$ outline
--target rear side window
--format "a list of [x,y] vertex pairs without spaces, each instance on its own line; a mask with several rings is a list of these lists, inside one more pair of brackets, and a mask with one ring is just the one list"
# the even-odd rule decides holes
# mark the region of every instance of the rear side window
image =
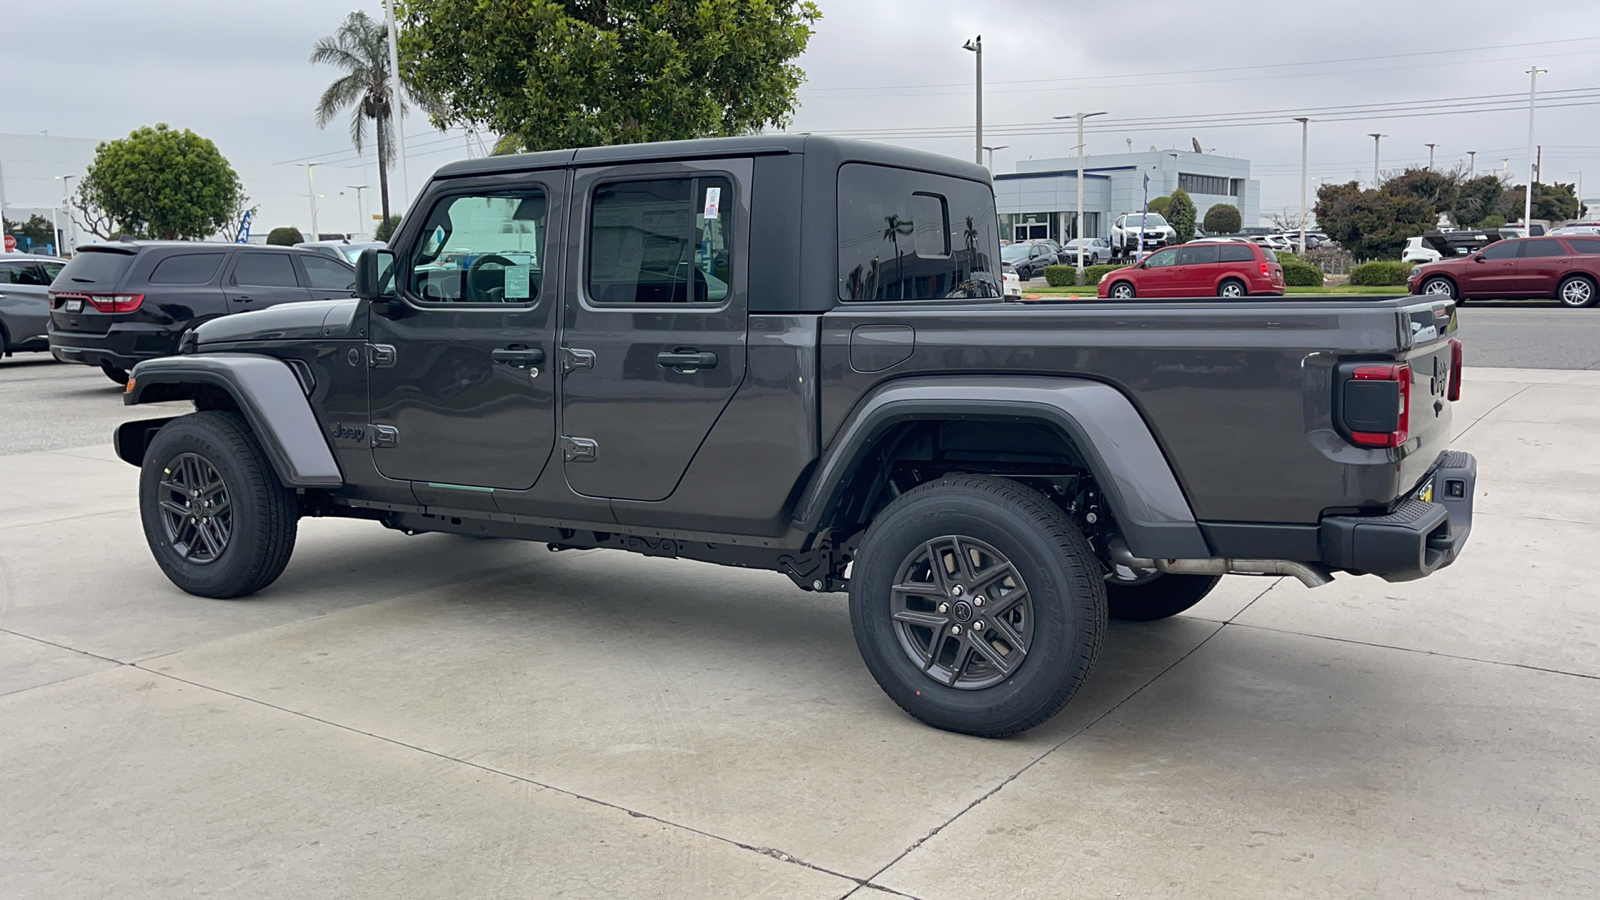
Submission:
[[1572,248],[1575,253],[1588,255],[1600,254],[1600,238],[1568,238],[1567,242]]
[[1553,239],[1542,239],[1527,241],[1523,258],[1550,257],[1566,256],[1566,251],[1559,242]]
[[1277,262],[1278,260],[1275,251],[1268,247],[1263,246],[1259,248],[1266,261],[1271,262]]
[[353,270],[332,260],[308,254],[301,259],[312,288],[320,290],[355,290],[355,276]]
[[838,184],[839,298],[858,301],[957,298],[1000,298],[998,223],[992,192],[986,185],[961,179],[875,165],[854,163],[840,167]]
[[732,259],[732,212],[735,207],[731,182],[726,177],[703,177],[614,182],[598,185],[593,192],[586,285],[591,299],[600,304],[720,304],[728,298]]
[[176,254],[161,260],[149,276],[149,283],[154,284],[187,285],[208,283],[214,276],[224,257],[222,253]]
[[236,285],[275,287],[297,287],[298,283],[290,257],[284,253],[242,252],[235,266],[232,281]]
[[85,248],[76,253],[55,279],[56,289],[95,290],[113,290],[134,261],[134,254],[114,251],[98,251]]
[[1255,262],[1255,256],[1250,246],[1238,243],[1228,243],[1219,246],[1219,262]]
[[1197,245],[1187,245],[1179,248],[1179,265],[1211,264],[1219,261],[1219,253],[1217,245],[1199,244]]

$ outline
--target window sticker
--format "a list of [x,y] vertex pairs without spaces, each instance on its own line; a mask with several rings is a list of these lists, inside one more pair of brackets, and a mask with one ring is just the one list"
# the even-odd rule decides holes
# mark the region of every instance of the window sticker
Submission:
[[704,220],[710,221],[718,219],[719,214],[720,192],[720,187],[707,187],[703,215]]
[[514,264],[505,268],[504,300],[524,300],[530,297],[531,254],[505,254]]

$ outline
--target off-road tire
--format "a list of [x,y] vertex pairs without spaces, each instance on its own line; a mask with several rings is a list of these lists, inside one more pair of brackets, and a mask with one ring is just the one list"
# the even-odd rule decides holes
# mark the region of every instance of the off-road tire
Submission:
[[[293,550],[297,531],[298,503],[295,494],[280,483],[259,443],[240,414],[210,410],[184,416],[163,426],[150,442],[141,467],[140,497],[141,517],[147,542],[159,567],[176,586],[192,595],[227,600],[252,594],[271,584],[285,569]],[[210,562],[197,563],[187,559],[168,536],[160,505],[170,464],[187,455],[198,457],[213,467],[225,489],[232,523],[224,549]]]
[[[1016,482],[984,476],[948,476],[905,492],[871,522],[854,560],[849,595],[853,631],[865,663],[884,691],[907,713],[936,728],[986,737],[1007,737],[1043,723],[1063,707],[1087,679],[1100,652],[1107,620],[1103,570],[1080,530],[1045,496]],[[1021,660],[1002,681],[978,688],[948,686],[914,662],[894,617],[896,580],[920,548],[952,536],[979,542],[1003,555],[1023,582],[1030,607],[1030,635]],[[977,633],[969,625],[965,640],[972,641]]]
[[1178,614],[1192,607],[1205,597],[1220,581],[1220,576],[1165,574],[1141,584],[1119,584],[1110,578],[1105,582],[1109,617],[1116,620],[1146,622],[1167,618]]
[[100,367],[105,375],[114,382],[122,385],[126,385],[129,379],[129,371],[115,367],[108,363],[102,363]]

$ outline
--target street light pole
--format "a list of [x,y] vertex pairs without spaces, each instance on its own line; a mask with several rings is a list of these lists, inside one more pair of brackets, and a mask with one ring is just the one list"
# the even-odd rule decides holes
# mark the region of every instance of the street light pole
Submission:
[[396,0],[386,0],[388,40],[388,49],[390,68],[391,116],[395,135],[399,173],[402,192],[402,209],[408,207],[410,199],[407,171],[403,116],[403,104],[399,69],[397,43],[397,27],[394,8]]
[[1310,119],[1306,117],[1298,117],[1294,119],[1302,124],[1301,208],[1300,215],[1299,255],[1305,256],[1306,231],[1308,178],[1308,126]]
[[1380,179],[1379,168],[1379,149],[1381,138],[1388,135],[1377,133],[1369,133],[1368,136],[1373,138],[1375,143],[1374,150],[1373,184],[1374,188],[1378,188]]
[[1429,148],[1430,153],[1429,157],[1428,170],[1431,171],[1434,169],[1435,153],[1435,148],[1439,145],[1436,143],[1425,143],[1425,146]]
[[1527,71],[1530,77],[1529,112],[1528,161],[1529,179],[1525,195],[1523,224],[1525,237],[1532,236],[1531,205],[1534,187],[1535,171],[1534,130],[1536,86],[1537,75],[1548,71],[1534,66]]
[[310,162],[302,165],[307,168],[308,182],[308,195],[310,207],[310,214],[311,236],[307,239],[314,242],[320,240],[318,234],[316,194],[315,196],[313,169],[318,163]]
[[1467,151],[1469,156],[1469,179],[1475,176],[1475,160],[1476,150],[1471,151]]
[[75,249],[76,238],[75,231],[75,225],[70,213],[71,208],[70,201],[70,181],[80,176],[72,175],[60,175],[55,178],[63,181],[63,210],[67,219],[67,227],[62,236],[62,246],[57,251]]
[[[1086,156],[1085,149],[1084,126],[1085,119],[1096,116],[1105,115],[1105,111],[1087,113],[1080,112],[1069,118],[1075,118],[1077,126],[1077,138],[1078,162],[1076,183],[1077,195],[1075,211],[1076,218],[1075,237],[1078,241],[1076,265],[1077,281],[1082,283],[1084,271],[1084,251],[1085,247],[1083,229],[1084,189],[1084,172]],[[1059,116],[1055,119],[1065,119],[1070,117]]]
[[972,161],[984,166],[984,35],[979,35],[969,42],[963,43],[962,50],[970,50],[978,55],[978,149]]
[[368,223],[364,213],[363,196],[362,191],[370,187],[367,185],[346,185],[346,188],[355,190],[357,194],[358,216],[358,233],[360,233],[362,228],[366,227]]
[[998,145],[992,146],[986,145],[982,148],[989,153],[988,167],[992,174],[993,171],[993,157],[994,151],[1001,149],[1007,149],[1010,145]]

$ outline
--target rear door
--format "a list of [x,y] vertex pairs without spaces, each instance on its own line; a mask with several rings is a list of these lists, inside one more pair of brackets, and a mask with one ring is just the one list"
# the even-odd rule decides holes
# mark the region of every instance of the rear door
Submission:
[[55,275],[59,273],[63,264],[55,261],[13,261],[0,261],[0,322],[4,327],[9,344],[13,346],[45,336],[49,313],[48,287]]
[[229,271],[224,278],[224,289],[230,313],[265,308],[282,303],[310,300],[310,292],[302,286],[290,252],[260,251],[240,251],[235,252]]
[[562,447],[566,478],[574,491],[591,496],[656,502],[669,496],[744,377],[746,360],[746,241],[752,165],[748,159],[710,162],[610,166],[579,170],[574,179],[569,250],[562,333]]
[[1512,284],[1508,286],[1524,297],[1553,297],[1559,283],[1571,266],[1572,261],[1564,245],[1556,238],[1540,238],[1527,241]]
[[1177,280],[1183,296],[1207,296],[1215,293],[1220,271],[1219,250],[1216,244],[1199,243],[1180,246],[1178,252]]

